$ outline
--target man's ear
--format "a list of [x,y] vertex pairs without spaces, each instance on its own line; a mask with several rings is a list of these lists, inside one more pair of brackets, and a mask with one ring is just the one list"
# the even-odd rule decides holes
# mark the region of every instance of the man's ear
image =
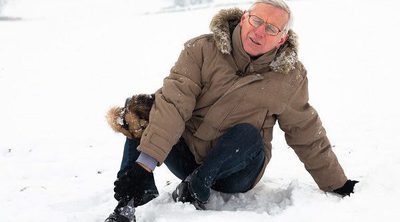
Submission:
[[246,19],[246,17],[247,11],[244,11],[243,15],[241,17],[239,25],[242,27],[243,24],[245,19]]
[[282,37],[278,43],[277,48],[278,48],[283,44],[285,43],[289,36],[287,33],[284,37]]

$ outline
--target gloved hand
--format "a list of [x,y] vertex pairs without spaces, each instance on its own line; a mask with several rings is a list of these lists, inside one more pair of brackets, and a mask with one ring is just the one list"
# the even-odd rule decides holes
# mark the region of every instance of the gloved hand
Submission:
[[345,184],[341,187],[337,189],[333,190],[333,192],[343,196],[350,196],[351,193],[354,193],[354,188],[355,184],[359,182],[360,181],[347,180]]
[[148,202],[158,196],[158,191],[155,184],[154,179],[153,173],[147,171],[142,167],[139,164],[135,163],[133,167],[127,171],[114,182],[114,190],[115,194],[114,196],[116,200],[125,202],[130,200],[134,197],[134,207],[142,205]]

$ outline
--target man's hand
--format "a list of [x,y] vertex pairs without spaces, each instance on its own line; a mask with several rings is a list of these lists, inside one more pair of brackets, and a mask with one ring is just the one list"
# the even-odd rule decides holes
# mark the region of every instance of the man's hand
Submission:
[[142,205],[148,202],[158,196],[158,191],[155,185],[153,173],[149,172],[139,165],[140,164],[135,163],[133,167],[126,172],[114,182],[114,188],[115,196],[114,194],[115,199],[119,201],[124,200],[129,200],[134,198],[135,207]]
[[360,181],[347,180],[345,184],[340,188],[333,190],[333,192],[341,195],[344,197],[345,196],[350,196],[351,193],[354,193],[354,188],[355,184],[359,182]]

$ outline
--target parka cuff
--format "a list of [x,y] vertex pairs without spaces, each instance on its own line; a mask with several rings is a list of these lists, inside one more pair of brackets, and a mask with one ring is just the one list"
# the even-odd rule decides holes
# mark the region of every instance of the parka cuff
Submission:
[[320,189],[326,192],[332,192],[332,191],[341,187],[346,183],[347,179],[347,177],[346,176],[342,176],[337,182],[329,186],[325,187],[320,187]]
[[160,128],[154,125],[149,125],[144,132],[142,136],[138,150],[154,158],[160,166],[164,161],[169,153],[172,147],[177,141],[179,139],[171,138],[168,132],[166,132]]
[[150,156],[145,153],[141,152],[137,160],[135,161],[143,164],[146,166],[153,171],[154,171],[154,170],[157,165],[157,160],[154,158]]

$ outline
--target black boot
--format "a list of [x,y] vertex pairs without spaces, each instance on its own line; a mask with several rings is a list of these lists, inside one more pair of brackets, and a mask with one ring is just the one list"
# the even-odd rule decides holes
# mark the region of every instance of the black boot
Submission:
[[195,206],[196,210],[206,210],[206,209],[205,205],[207,201],[202,201],[197,198],[195,193],[192,188],[190,182],[190,177],[188,177],[188,178],[181,182],[173,192],[172,197],[175,202],[181,202],[185,203],[188,202]]
[[136,222],[135,211],[134,205],[134,201],[132,198],[126,205],[126,201],[124,200],[119,201],[119,202],[113,213],[109,215],[109,217],[104,221],[107,222]]

